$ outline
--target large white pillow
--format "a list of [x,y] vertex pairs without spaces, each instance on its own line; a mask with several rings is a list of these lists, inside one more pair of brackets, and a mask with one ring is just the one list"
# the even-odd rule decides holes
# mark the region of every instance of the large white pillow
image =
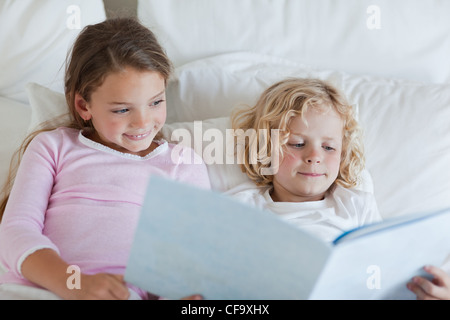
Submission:
[[[36,83],[28,83],[26,86],[26,91],[31,108],[31,115],[28,130],[29,133],[37,129],[43,122],[57,126],[68,120],[68,110],[66,99],[64,94],[52,90]],[[65,118],[60,116],[67,114]]]
[[[281,59],[262,55],[243,53],[236,53],[206,59],[178,68],[176,77],[169,83],[168,96],[168,112],[172,119],[168,123],[167,130],[172,131],[178,127],[184,127],[192,131],[193,120],[207,120],[206,118],[228,117],[233,107],[241,103],[251,104],[262,91],[275,80],[291,76],[316,77],[330,80],[342,88],[352,102],[358,105],[360,122],[364,128],[367,166],[373,181],[374,191],[382,216],[388,217],[450,207],[450,171],[448,167],[450,160],[450,127],[447,122],[450,117],[450,85],[426,84],[416,82],[386,79],[366,76],[362,77],[334,71],[318,71]],[[225,189],[241,178],[232,174],[222,172],[212,174],[213,184],[217,181],[217,188]],[[219,120],[211,119],[203,122],[204,130],[215,127],[222,128],[227,124],[212,123]],[[45,95],[41,95],[42,100],[46,101]],[[231,172],[237,172],[234,166]]]
[[[242,183],[250,181],[246,174],[242,172],[234,153],[234,145],[232,140],[227,140],[227,130],[232,129],[231,123],[229,117],[220,117],[198,121],[190,121],[174,123],[168,123],[163,127],[162,132],[168,141],[193,148],[203,159],[207,166],[212,188],[219,191],[226,191]],[[59,125],[67,119],[66,115],[68,110],[63,95],[38,84],[31,83],[27,85],[27,90],[32,110],[32,117],[30,124],[29,131],[35,130],[38,125],[44,121],[50,122],[54,125]],[[363,172],[361,184],[357,188],[369,192],[373,192],[373,183],[369,172],[367,170]],[[231,145],[227,142],[231,141]]]
[[[168,124],[163,128],[162,132],[168,141],[176,143],[180,142],[186,146],[192,147],[199,155],[203,156],[207,165],[210,178],[213,189],[223,191],[227,190],[239,184],[249,180],[245,174],[241,172],[238,162],[232,163],[227,162],[226,145],[223,139],[223,151],[218,160],[213,151],[208,152],[210,143],[207,136],[212,132],[212,140],[218,134],[225,139],[226,129],[231,128],[229,117],[223,117],[197,122],[192,121]],[[62,123],[69,117],[64,117],[68,111],[64,95],[35,83],[29,83],[26,88],[32,111],[32,115],[28,131],[33,131],[44,121],[57,125]],[[233,149],[228,149],[233,158]],[[189,140],[182,140],[187,135],[189,136]],[[196,146],[195,143],[201,143]]]
[[252,181],[241,170],[234,155],[234,150],[233,145],[227,147],[226,134],[226,130],[231,128],[230,117],[222,117],[198,121],[191,121],[167,124],[163,127],[162,132],[167,140],[172,143],[181,144],[193,148],[196,153],[201,155],[207,167],[212,189],[220,191],[226,191],[242,183]]
[[0,189],[6,180],[9,170],[12,155],[15,152],[22,142],[26,135],[30,120],[30,108],[28,105],[20,103],[16,101],[2,97],[0,97],[0,128],[1,132],[0,137]]
[[198,60],[176,68],[174,75],[170,80],[167,92],[168,108],[167,115],[169,123],[174,122],[201,120],[218,117],[229,116],[231,111],[235,107],[253,105],[264,90],[275,82],[288,77],[316,77],[330,80],[340,87],[342,80],[342,73],[330,70],[315,70],[307,66],[284,59],[272,56],[248,52],[236,52],[238,53],[225,54]]
[[19,148],[27,134],[37,129],[40,124],[46,121],[52,120],[54,125],[60,125],[65,119],[60,116],[68,112],[64,95],[40,85],[33,83],[26,84],[26,91],[29,98],[29,104],[25,104],[8,98],[0,97],[0,186],[2,187],[7,178],[12,157],[15,151]]
[[448,167],[450,160],[450,126],[448,122],[450,118],[450,85],[442,84],[431,84],[369,76],[357,76],[330,70],[315,70],[293,62],[274,57],[252,53],[231,53],[194,61],[178,68],[175,76],[169,84],[168,97],[168,122],[203,120],[208,118],[229,116],[232,107],[244,104],[253,104],[261,92],[273,82],[289,76],[304,77],[315,77],[331,81],[346,93],[351,103],[358,106],[359,118],[365,132],[365,140],[367,168],[371,175],[374,183],[374,192],[379,204],[381,214],[386,217],[450,207],[450,171]]
[[[231,124],[230,117],[221,117],[198,121],[194,121],[174,123],[167,124],[163,127],[162,132],[168,141],[174,143],[179,144],[193,148],[196,153],[201,155],[207,166],[212,188],[219,191],[226,191],[242,183],[251,182],[247,175],[241,171],[238,161],[234,152],[234,140],[227,140],[227,131],[233,132]],[[363,170],[361,182],[357,188],[364,191],[373,193],[373,182],[370,174],[367,170]]]
[[138,0],[138,15],[143,22],[155,31],[176,66],[180,66],[188,62],[220,54],[241,51],[250,51],[282,57],[322,69],[330,69],[343,71],[355,74],[366,74],[432,82],[450,82],[450,43],[449,39],[450,21],[448,17],[450,10],[450,1],[442,0],[399,0],[393,1],[337,0],[225,0]]
[[63,93],[63,83],[64,65],[67,53],[77,35],[84,26],[105,20],[105,13],[103,1],[98,0],[0,0],[0,95],[20,102],[27,103],[27,97],[25,91],[26,82],[36,82]]

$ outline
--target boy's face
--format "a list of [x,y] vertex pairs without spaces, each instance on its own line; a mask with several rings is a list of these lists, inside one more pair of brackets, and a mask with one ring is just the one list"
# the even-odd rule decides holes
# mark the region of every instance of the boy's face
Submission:
[[155,148],[153,140],[164,124],[166,119],[165,82],[162,76],[158,72],[140,71],[127,67],[124,71],[110,74],[105,79],[102,85],[93,92],[89,102],[84,101],[80,96],[76,98],[77,109],[83,119],[92,121],[95,131],[95,135],[89,138],[120,152],[144,156]]
[[279,171],[274,175],[272,197],[274,201],[294,202],[315,201],[323,199],[326,192],[336,179],[338,175],[340,165],[343,135],[343,121],[337,112],[332,107],[327,111],[323,111],[310,107],[304,115],[307,125],[300,116],[293,117],[289,125],[290,135],[288,142],[284,148],[284,157],[280,161]]

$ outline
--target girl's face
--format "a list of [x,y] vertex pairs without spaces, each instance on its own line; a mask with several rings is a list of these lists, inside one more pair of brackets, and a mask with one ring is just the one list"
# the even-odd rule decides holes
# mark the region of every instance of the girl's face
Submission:
[[300,116],[295,116],[291,121],[289,126],[290,136],[287,144],[284,148],[284,158],[280,160],[280,166],[278,171],[274,176],[272,197],[274,201],[292,202],[315,201],[323,199],[326,192],[336,179],[338,175],[340,165],[343,135],[343,121],[337,112],[332,108],[324,112],[310,107],[304,115],[307,125]]
[[145,71],[138,71],[132,68],[127,68],[123,71],[110,74],[105,79],[102,85],[93,92],[90,101],[86,102],[80,95],[76,95],[75,104],[80,116],[85,120],[91,120],[95,130],[95,134],[89,138],[111,148],[121,152],[144,156],[157,147],[153,140],[164,124],[166,119],[165,84],[164,78],[157,72]]

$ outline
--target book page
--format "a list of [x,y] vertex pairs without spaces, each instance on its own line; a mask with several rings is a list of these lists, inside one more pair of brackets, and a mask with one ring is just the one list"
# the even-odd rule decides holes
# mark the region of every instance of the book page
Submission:
[[125,280],[152,293],[171,299],[177,299],[194,294],[202,294],[205,299],[307,299],[333,247],[283,221],[272,213],[260,211],[237,202],[218,193],[203,190],[155,177],[151,178],[125,275]]
[[406,284],[413,276],[420,275],[424,276],[423,266],[430,264],[441,266],[450,252],[450,210],[434,214],[430,213],[428,218],[415,219],[395,226],[391,225],[384,229],[342,242],[337,244],[311,298],[318,299],[415,299],[415,295],[406,288]]

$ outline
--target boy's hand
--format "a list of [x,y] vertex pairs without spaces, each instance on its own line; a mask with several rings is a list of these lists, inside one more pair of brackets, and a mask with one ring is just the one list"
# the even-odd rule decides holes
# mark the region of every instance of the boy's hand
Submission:
[[425,266],[424,269],[427,273],[431,274],[433,277],[432,282],[422,277],[417,276],[413,277],[412,281],[407,284],[407,288],[411,291],[416,294],[416,298],[419,300],[434,300],[438,299],[443,300],[450,300],[450,276],[443,270],[437,267],[433,266]]

